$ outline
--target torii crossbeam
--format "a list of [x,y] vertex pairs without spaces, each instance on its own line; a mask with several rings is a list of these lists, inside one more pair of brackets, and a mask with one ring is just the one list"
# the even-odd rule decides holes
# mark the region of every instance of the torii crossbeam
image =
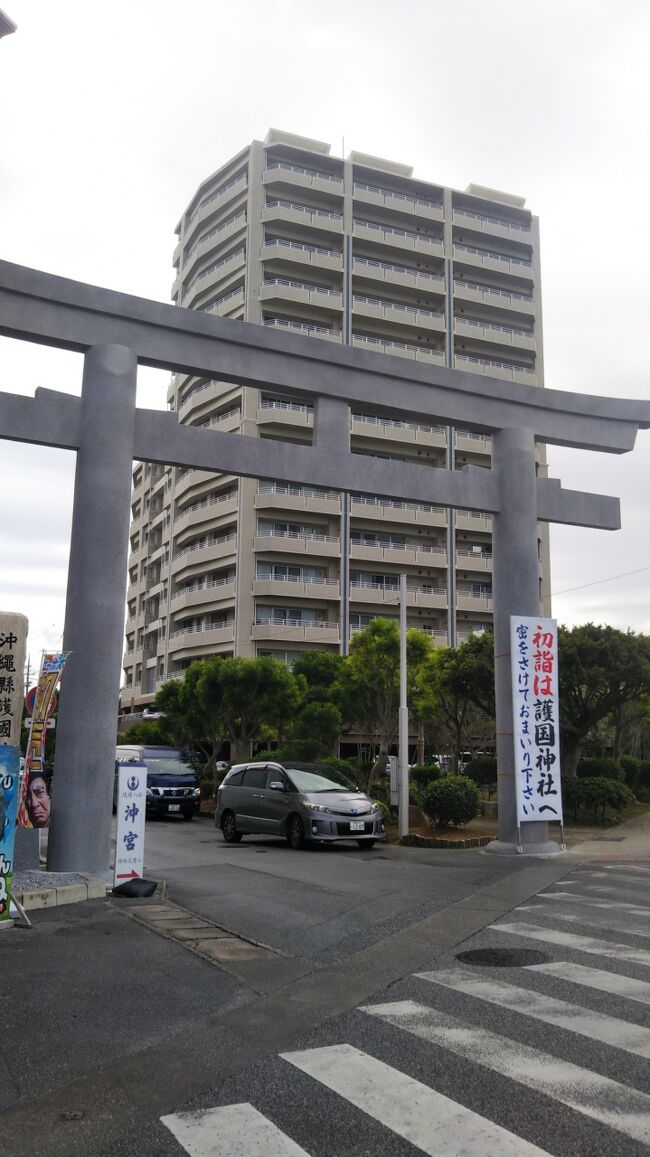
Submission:
[[[650,403],[547,390],[322,342],[126,295],[0,261],[0,334],[84,353],[82,398],[39,388],[34,398],[0,393],[0,437],[77,451],[72,532],[63,648],[70,652],[60,703],[48,866],[53,869],[107,874],[110,848],[110,812],[122,652],[133,459],[326,487],[334,490],[382,493],[400,499],[484,511],[493,515],[493,568],[499,787],[499,837],[494,850],[514,850],[517,846],[509,648],[509,615],[539,615],[537,520],[615,530],[620,527],[619,499],[563,489],[558,481],[536,477],[535,442],[620,453],[633,449],[638,428],[650,427]],[[313,445],[304,446],[179,425],[177,415],[135,407],[137,364],[313,397],[315,409]],[[351,453],[350,406],[492,433],[492,469],[445,470]],[[524,826],[524,851],[537,853],[557,851],[543,822]]]

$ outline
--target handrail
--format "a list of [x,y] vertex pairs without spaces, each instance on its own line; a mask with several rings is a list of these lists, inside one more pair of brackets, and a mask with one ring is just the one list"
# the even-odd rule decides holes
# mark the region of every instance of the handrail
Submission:
[[274,246],[276,245],[300,250],[340,259],[342,255],[339,251],[329,249],[300,242],[292,241],[282,238],[273,238],[264,240],[264,246]]
[[353,263],[357,262],[363,264],[384,269],[388,271],[411,275],[415,277],[419,277],[439,283],[444,285],[444,276],[427,272],[420,269],[414,269],[407,266],[385,262],[357,255],[353,255]]
[[286,162],[278,161],[269,161],[266,166],[266,171],[281,170],[295,172],[325,180],[342,185],[343,178],[338,176],[332,175],[322,171],[310,169],[305,167]]
[[202,199],[186,222],[186,227],[189,228],[198,214],[205,206],[218,199],[228,190],[247,178],[247,170],[245,169],[225,183],[212,193],[209,194]]
[[278,198],[268,198],[265,203],[265,208],[278,207],[286,208],[292,211],[296,211],[304,213],[310,216],[318,216],[338,221],[343,221],[342,214],[320,209],[316,207],[312,207]]
[[400,228],[381,224],[363,219],[355,218],[352,224],[381,232],[387,234],[402,236],[429,244],[434,245],[442,245],[442,238],[434,237],[429,235]]
[[495,251],[490,251],[460,243],[454,243],[454,251],[458,251],[470,253],[485,258],[491,259],[513,266],[513,265],[528,268],[532,268],[532,262],[518,257],[504,255]]

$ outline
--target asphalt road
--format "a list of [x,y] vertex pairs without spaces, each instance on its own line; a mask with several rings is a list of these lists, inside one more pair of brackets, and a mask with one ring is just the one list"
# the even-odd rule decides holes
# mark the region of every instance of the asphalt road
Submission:
[[[331,849],[296,853],[273,841],[251,839],[232,849],[203,820],[189,824],[148,824],[147,872],[167,879],[171,903],[98,901],[35,915],[33,934],[11,929],[0,938],[0,973],[3,977],[0,1059],[0,1154],[4,1157],[95,1157],[257,1157],[363,1157],[428,1153],[449,1157],[504,1157],[548,1153],[561,1157],[635,1157],[650,1153],[650,856],[638,854],[647,837],[598,844],[583,859],[495,860],[481,852]],[[463,954],[479,949],[492,954],[480,960]]]

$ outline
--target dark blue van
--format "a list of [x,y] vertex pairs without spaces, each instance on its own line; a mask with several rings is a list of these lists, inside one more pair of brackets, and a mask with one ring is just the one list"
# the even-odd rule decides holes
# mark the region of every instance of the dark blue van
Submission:
[[135,761],[144,763],[147,769],[146,816],[177,815],[190,821],[200,809],[200,797],[199,774],[186,751],[181,748],[159,746],[123,745],[116,748],[116,764],[113,808],[115,812],[117,797],[117,778],[119,765]]

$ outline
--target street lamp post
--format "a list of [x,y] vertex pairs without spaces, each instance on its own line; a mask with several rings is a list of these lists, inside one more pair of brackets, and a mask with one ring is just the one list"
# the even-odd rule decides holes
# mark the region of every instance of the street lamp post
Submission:
[[398,750],[399,817],[399,833],[400,839],[408,834],[409,828],[409,777],[408,754],[408,720],[407,685],[407,574],[400,574],[400,692]]

